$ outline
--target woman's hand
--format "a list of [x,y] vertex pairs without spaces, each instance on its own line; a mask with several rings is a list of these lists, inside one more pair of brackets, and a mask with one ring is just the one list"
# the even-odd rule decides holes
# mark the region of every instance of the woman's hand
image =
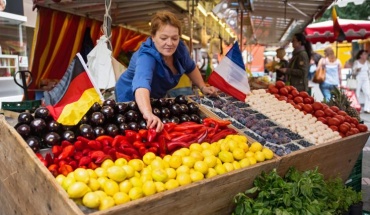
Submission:
[[206,95],[217,96],[217,90],[212,86],[205,86],[201,88],[201,92]]
[[146,120],[148,130],[150,128],[155,128],[157,133],[161,132],[162,131],[164,126],[160,118],[155,115],[151,112],[147,111],[149,112],[144,112],[143,115],[144,120]]

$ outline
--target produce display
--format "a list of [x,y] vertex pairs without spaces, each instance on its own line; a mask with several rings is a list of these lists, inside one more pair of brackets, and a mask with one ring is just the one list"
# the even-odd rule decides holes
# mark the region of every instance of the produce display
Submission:
[[280,177],[275,170],[268,173],[263,173],[254,179],[254,187],[242,193],[237,194],[233,199],[236,205],[233,215],[258,214],[268,215],[279,214],[298,214],[302,215],[315,214],[325,215],[336,214],[350,214],[350,206],[359,203],[362,199],[362,194],[344,186],[343,181],[339,178],[325,181],[323,175],[318,172],[318,169],[302,172],[298,172],[295,168],[291,167],[284,177]]
[[273,158],[273,152],[256,142],[248,146],[246,137],[241,135],[228,135],[223,139],[221,139],[211,144],[207,142],[192,143],[188,148],[184,147],[173,152],[172,155],[166,155],[162,158],[151,152],[146,153],[142,159],[132,159],[128,160],[122,157],[115,160],[108,159],[103,161],[100,167],[93,169],[78,168],[67,174],[61,174],[56,176],[56,180],[66,191],[71,198],[89,208],[102,210],[163,191],[172,189],[208,178],[223,174],[234,170],[250,166]]

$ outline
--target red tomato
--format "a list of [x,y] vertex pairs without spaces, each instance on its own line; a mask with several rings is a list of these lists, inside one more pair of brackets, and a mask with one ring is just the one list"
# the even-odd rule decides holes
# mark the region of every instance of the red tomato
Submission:
[[279,89],[283,87],[285,87],[285,83],[282,81],[276,81],[275,86]]
[[294,101],[288,99],[288,101],[287,102],[293,106],[295,106],[295,105]]
[[294,101],[296,104],[303,103],[303,98],[299,96],[298,96],[294,98]]
[[356,124],[355,125],[359,124],[358,120],[356,118],[352,117],[352,123]]
[[345,117],[337,114],[337,115],[334,116],[334,118],[338,119],[340,122],[340,124],[344,122],[345,118]]
[[317,118],[320,117],[324,117],[325,115],[324,111],[320,110],[316,110],[314,114]]
[[299,92],[295,89],[294,89],[289,93],[294,97],[299,96]]
[[335,126],[339,126],[340,122],[338,119],[333,117],[333,118],[328,119],[328,124],[329,126],[334,125]]
[[345,133],[340,133],[342,132],[339,133],[342,138],[346,137]]
[[299,94],[302,98],[306,98],[310,96],[309,95],[306,91],[303,91],[299,92]]
[[345,134],[350,130],[350,126],[346,124],[341,124],[339,127],[339,131]]
[[351,128],[357,128],[357,127],[354,123],[350,123]]
[[357,128],[360,132],[366,132],[368,129],[369,128],[365,125],[363,124],[359,124],[358,123]]
[[303,109],[305,111],[308,113],[311,113],[313,110],[311,105],[309,104],[304,104]]
[[294,105],[294,108],[300,110],[303,108],[299,105]]
[[289,93],[287,88],[285,87],[283,87],[279,89],[279,92],[280,94],[285,96],[289,94],[287,93]]
[[287,97],[285,96],[280,96],[278,99],[278,100],[283,101],[287,101]]
[[277,99],[281,98],[280,97],[280,95],[278,94],[274,94]]
[[347,113],[344,111],[341,110],[337,112],[337,114],[343,116],[347,116]]
[[326,108],[325,110],[324,108],[324,114],[325,112],[326,116],[330,117],[335,115],[335,114],[330,108]]
[[331,106],[330,109],[337,113],[340,109],[336,106]]
[[318,121],[320,121],[325,124],[327,124],[327,122],[326,118],[322,117],[318,117],[318,119],[317,117]]
[[333,125],[332,125],[328,127],[334,131],[338,131],[338,127]]
[[314,102],[310,99],[312,98],[306,97],[308,98],[304,98],[303,101],[305,104],[311,104]]
[[346,136],[350,136],[355,134],[354,131],[350,130],[346,133]]
[[304,104],[302,103],[297,103],[299,104],[295,103],[301,107],[302,110],[304,106]]
[[293,96],[290,94],[288,94],[287,97],[289,99],[293,99]]
[[349,130],[354,132],[354,134],[356,134],[360,132],[359,129],[355,128],[352,128]]
[[323,103],[321,103],[323,107],[322,109],[324,110],[329,107],[327,104]]
[[280,92],[279,91],[276,87],[272,86],[274,87],[269,88],[269,92],[272,94],[276,94]]
[[345,117],[345,121],[349,123],[353,122],[352,121],[352,117],[351,117],[347,115]]
[[292,86],[285,86],[285,88],[289,91],[287,92],[291,92],[292,88]]
[[313,109],[316,110],[322,110],[323,108],[323,104],[319,102],[314,102],[312,105]]

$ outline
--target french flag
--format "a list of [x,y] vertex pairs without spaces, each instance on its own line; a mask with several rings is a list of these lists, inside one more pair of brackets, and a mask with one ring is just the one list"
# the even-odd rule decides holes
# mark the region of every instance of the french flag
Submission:
[[236,41],[232,47],[211,74],[208,80],[209,84],[232,96],[237,99],[244,102],[246,97],[246,95],[250,93],[250,88],[247,75],[243,61],[241,52],[240,52],[238,43]]

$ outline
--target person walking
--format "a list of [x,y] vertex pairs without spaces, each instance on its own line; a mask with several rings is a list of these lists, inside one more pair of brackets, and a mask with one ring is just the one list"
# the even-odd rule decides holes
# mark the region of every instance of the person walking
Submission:
[[299,91],[304,91],[308,92],[308,73],[312,51],[311,43],[307,40],[304,34],[300,33],[296,33],[293,37],[292,41],[292,45],[294,49],[292,58],[290,60],[287,68],[278,69],[280,72],[285,73],[286,77],[286,84],[293,86]]
[[329,101],[331,97],[331,90],[341,85],[341,70],[342,66],[341,63],[336,57],[332,48],[331,47],[327,47],[324,51],[324,57],[319,61],[318,68],[324,67],[326,72],[325,78],[324,82],[320,83],[320,89],[324,97],[324,101]]
[[357,98],[359,98],[361,90],[363,93],[365,98],[364,105],[364,113],[370,113],[370,82],[369,78],[370,68],[370,64],[368,60],[367,61],[368,55],[368,53],[364,50],[360,50],[357,54],[353,66],[353,71],[356,76],[357,83],[356,94]]

